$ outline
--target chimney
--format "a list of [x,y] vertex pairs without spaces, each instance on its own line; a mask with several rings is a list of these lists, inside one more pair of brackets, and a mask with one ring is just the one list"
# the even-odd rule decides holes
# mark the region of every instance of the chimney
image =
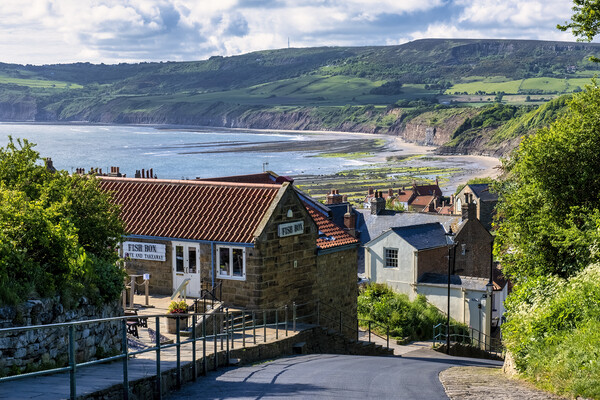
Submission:
[[326,204],[338,204],[342,203],[342,197],[339,193],[339,190],[332,189],[328,195],[327,196]]
[[388,197],[392,197],[394,196],[393,191],[392,187],[391,189],[390,187],[388,190]]
[[146,178],[145,169],[142,169],[141,172],[141,178]]
[[368,190],[368,196],[372,196],[374,195],[374,191],[373,187],[369,187]]
[[154,178],[153,171],[152,167],[150,170],[149,168],[149,178]]
[[343,195],[342,197],[342,201],[343,203],[347,203],[348,201],[348,197],[347,195]]
[[51,173],[55,173],[56,172],[56,168],[53,165],[52,159],[49,157],[44,159],[46,169]]
[[141,178],[141,175],[140,170],[136,170],[134,177],[135,178]]
[[347,207],[347,211],[344,215],[344,227],[347,232],[351,235],[355,237],[356,235],[356,214],[354,213],[350,204],[348,204]]
[[477,220],[476,205],[475,203],[467,203],[462,206],[462,219],[463,221],[468,220]]
[[374,215],[378,215],[382,213],[385,209],[385,201],[382,196],[382,193],[375,191],[375,197],[371,199],[371,214]]

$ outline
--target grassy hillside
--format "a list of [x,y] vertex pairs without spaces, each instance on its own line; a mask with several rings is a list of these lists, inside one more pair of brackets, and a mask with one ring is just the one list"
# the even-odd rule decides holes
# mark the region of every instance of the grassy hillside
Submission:
[[[331,47],[261,51],[230,57],[212,57],[204,61],[126,64],[110,65],[83,63],[38,66],[28,65],[0,64],[0,120],[81,121],[116,123],[159,123],[300,129],[335,129],[402,134],[410,120],[426,112],[440,113],[439,102],[448,107],[480,107],[498,100],[520,106],[524,111],[512,112],[512,119],[553,98],[580,90],[600,68],[587,60],[589,55],[599,53],[600,45],[594,44],[505,40],[432,40],[420,40],[397,46],[367,47]],[[509,120],[503,119],[500,124],[473,126],[460,132],[466,139],[452,135],[450,146],[463,144],[480,135],[476,128],[484,129],[496,145],[515,136],[515,127],[496,134],[487,131],[496,130]],[[448,119],[442,115],[422,117],[435,128]],[[411,140],[419,140],[415,132]],[[500,100],[497,93],[505,94]]]

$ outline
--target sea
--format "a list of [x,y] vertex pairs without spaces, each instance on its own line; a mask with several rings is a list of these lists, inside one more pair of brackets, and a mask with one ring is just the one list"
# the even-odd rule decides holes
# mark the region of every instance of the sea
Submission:
[[[151,169],[158,178],[177,179],[192,179],[257,173],[268,169],[282,175],[331,174],[344,169],[356,168],[365,165],[364,161],[347,159],[339,157],[315,157],[322,151],[314,150],[292,151],[298,141],[316,140],[318,134],[302,132],[257,131],[214,128],[191,128],[118,125],[7,123],[0,123],[0,146],[5,147],[11,135],[14,141],[19,138],[32,142],[42,158],[51,158],[55,167],[72,172],[77,168],[101,168],[105,173],[112,167],[120,167],[120,172],[132,177],[136,170]],[[265,151],[261,151],[261,146],[265,146]],[[277,147],[286,151],[276,151]],[[252,150],[244,151],[251,146]]]

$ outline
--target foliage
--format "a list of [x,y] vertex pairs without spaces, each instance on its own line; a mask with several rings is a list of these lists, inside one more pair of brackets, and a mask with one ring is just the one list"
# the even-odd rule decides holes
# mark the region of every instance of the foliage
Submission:
[[588,86],[585,91],[574,95],[565,113],[553,124],[524,139],[511,158],[503,161],[503,168],[508,178],[497,184],[495,190],[499,193],[498,216],[501,220],[495,242],[495,255],[500,258],[505,272],[518,282],[545,275],[571,276],[599,258],[597,248],[600,241],[600,211],[598,206],[600,199],[600,159],[598,155],[600,136],[596,134],[600,129],[600,89],[595,86]]
[[493,105],[485,107],[481,112],[471,118],[467,118],[453,133],[453,137],[456,137],[469,130],[476,129],[482,129],[496,127],[520,115],[529,110],[527,107],[519,107],[511,105],[505,105],[498,103]]
[[169,304],[168,309],[168,313],[187,313],[188,309],[188,307],[187,303],[183,300],[179,301],[173,301]]
[[560,394],[600,399],[600,264],[593,264],[568,280],[554,276],[541,276],[527,280],[518,286],[508,299],[506,303],[508,321],[502,327],[504,341],[514,358],[517,368],[526,376],[542,387]]
[[596,0],[573,0],[574,6],[572,9],[574,13],[571,18],[571,22],[566,22],[565,25],[557,25],[557,28],[562,31],[571,30],[574,36],[578,37],[578,40],[592,41],[593,39],[598,33],[600,27],[599,23],[600,11],[600,1]]
[[370,90],[370,94],[385,95],[397,95],[403,93],[402,88],[402,83],[396,80],[394,81],[390,81],[383,84]]
[[386,201],[386,209],[389,210],[397,211],[401,212],[406,211],[404,206],[401,202],[395,201],[394,202],[394,198],[388,198]]
[[425,296],[420,295],[412,303],[406,295],[394,293],[390,288],[382,284],[371,283],[360,291],[358,299],[358,314],[360,319],[368,319],[390,327],[390,336],[398,338],[408,337],[412,340],[418,340],[431,339],[432,327],[437,324],[446,322],[446,317],[434,306],[428,303]]
[[14,142],[10,137],[7,146],[0,149],[0,303],[14,303],[32,297],[61,295],[65,305],[70,306],[82,295],[86,295],[98,303],[117,298],[121,292],[123,280],[123,271],[116,263],[119,257],[115,250],[124,232],[118,209],[109,202],[109,195],[99,189],[96,179],[92,177],[69,176],[65,171],[51,172],[39,163],[39,155],[27,140]]

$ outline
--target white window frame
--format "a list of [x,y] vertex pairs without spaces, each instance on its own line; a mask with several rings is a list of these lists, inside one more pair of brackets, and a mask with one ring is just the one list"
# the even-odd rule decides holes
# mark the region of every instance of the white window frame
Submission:
[[[222,279],[237,280],[243,281],[246,280],[246,248],[244,247],[235,246],[217,245],[216,248],[216,263],[217,277]],[[233,258],[233,249],[238,249],[242,250],[243,254],[242,276],[233,276],[233,266],[231,261]],[[229,252],[230,265],[229,265],[227,274],[223,273],[221,267],[220,263],[221,257],[221,252],[225,250]]]
[[[384,268],[398,268],[399,264],[399,253],[398,248],[392,248],[384,247]],[[388,251],[395,251],[395,264],[397,265],[389,265],[388,260]]]

